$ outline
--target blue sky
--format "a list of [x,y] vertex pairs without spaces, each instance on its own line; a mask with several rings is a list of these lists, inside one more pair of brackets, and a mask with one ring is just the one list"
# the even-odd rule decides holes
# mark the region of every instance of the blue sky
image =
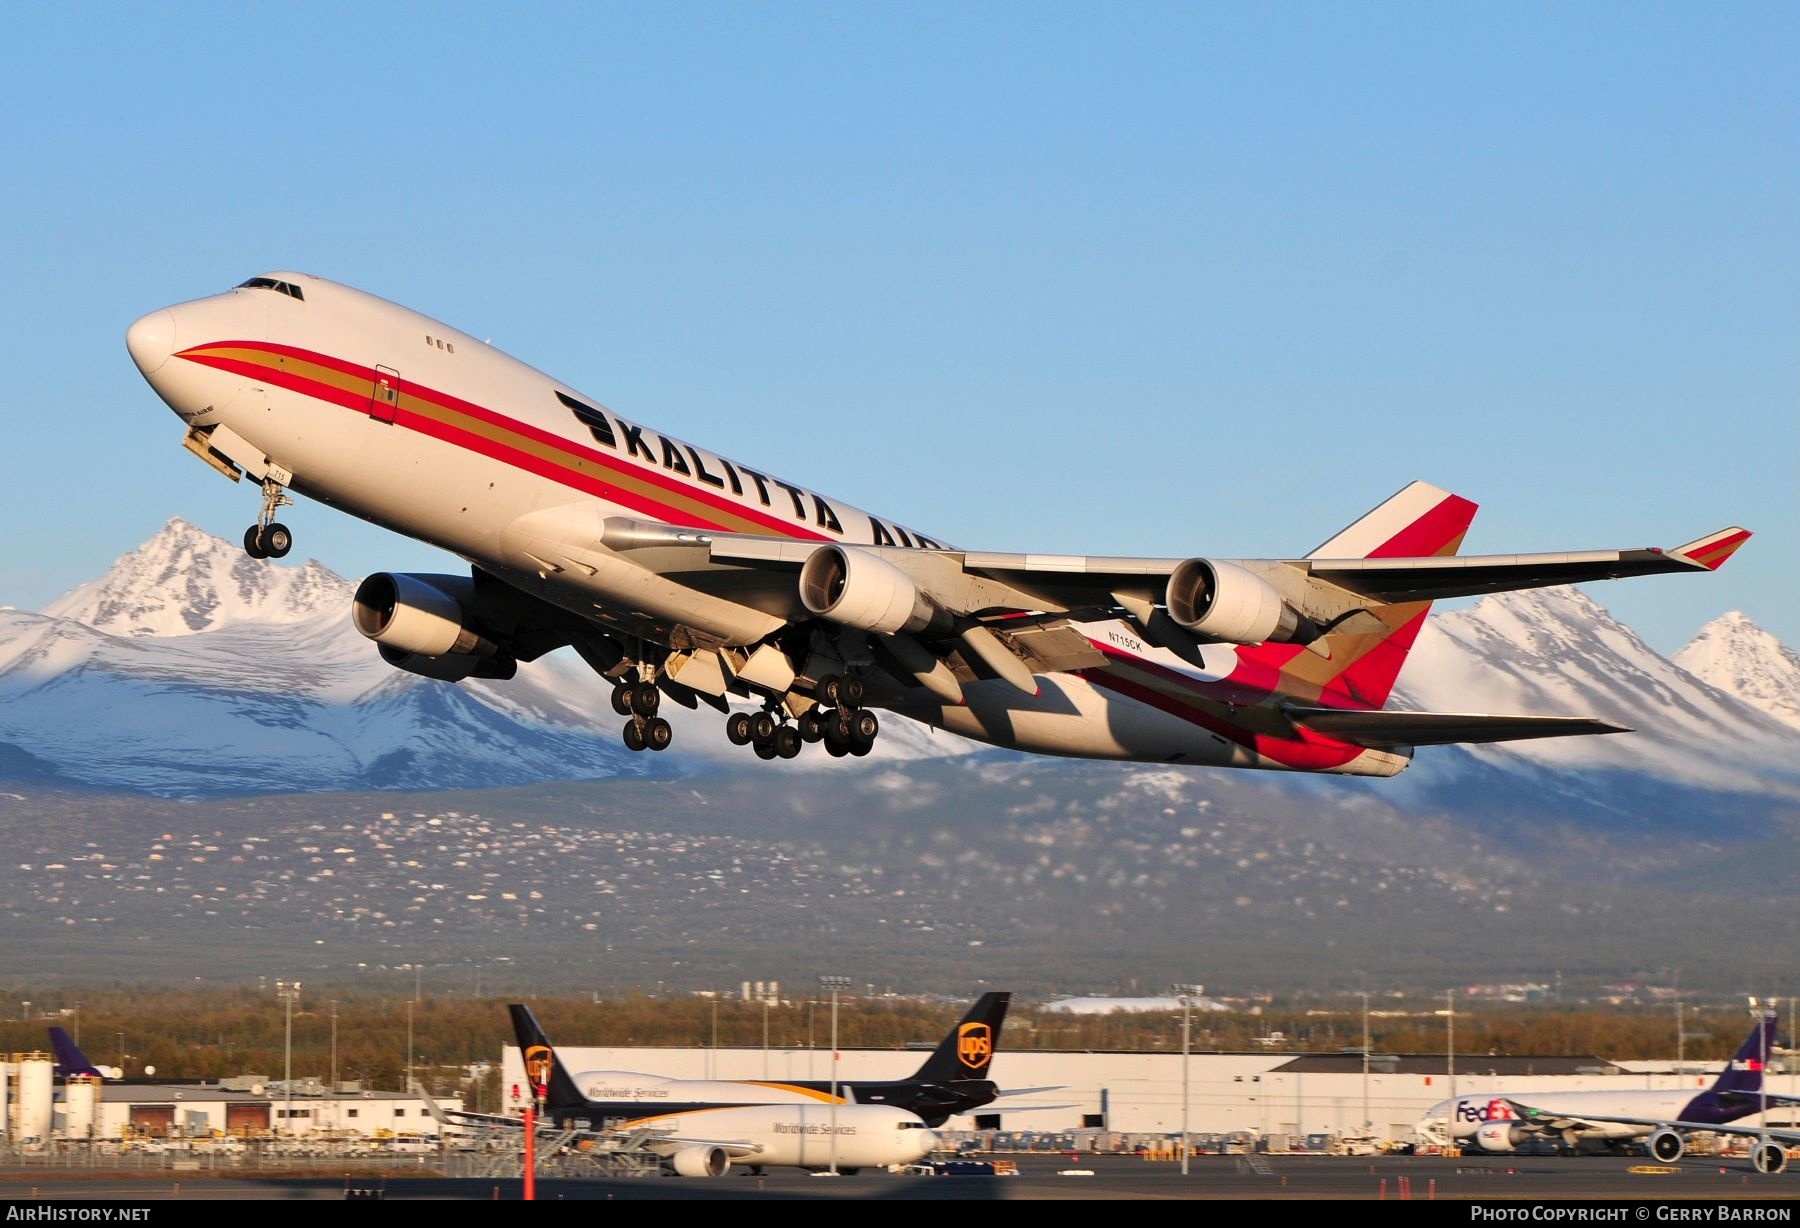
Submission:
[[[1158,555],[1287,556],[1303,552],[1413,478],[1437,482],[1483,505],[1465,549],[1484,552],[1672,544],[1734,522],[1759,534],[1720,574],[1590,585],[1591,593],[1665,653],[1732,608],[1800,647],[1800,433],[1795,362],[1800,271],[1800,8],[1789,4],[672,4],[44,5],[13,9],[0,58],[4,369],[0,402],[13,442],[0,464],[0,601],[36,609],[178,516],[235,539],[256,503],[182,452],[178,425],[130,366],[122,333],[137,314],[285,266],[347,281],[475,332],[638,420],[969,547]],[[452,566],[445,556],[313,504],[287,513],[302,554],[343,572]]]

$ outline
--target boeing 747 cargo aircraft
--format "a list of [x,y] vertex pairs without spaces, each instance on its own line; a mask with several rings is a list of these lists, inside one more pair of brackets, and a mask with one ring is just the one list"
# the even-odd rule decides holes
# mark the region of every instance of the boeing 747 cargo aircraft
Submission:
[[1019,751],[1108,759],[1384,776],[1403,771],[1417,746],[1624,731],[1592,716],[1389,711],[1388,696],[1434,599],[1659,573],[1702,573],[1718,568],[1751,534],[1729,527],[1676,547],[1459,557],[1476,504],[1423,482],[1412,483],[1306,555],[1282,559],[1108,557],[970,550],[620,416],[593,397],[437,320],[348,286],[296,272],[267,272],[221,293],[150,312],[128,328],[127,348],[146,380],[182,421],[187,448],[224,477],[260,487],[262,508],[244,543],[253,558],[285,556],[294,536],[275,515],[296,493],[461,556],[467,574],[370,574],[354,596],[353,621],[394,667],[442,680],[512,677],[517,665],[567,645],[609,682],[629,748],[663,750],[673,737],[660,702],[718,708],[728,737],[765,759],[792,758],[811,742],[835,756],[867,754],[880,729],[876,708]]

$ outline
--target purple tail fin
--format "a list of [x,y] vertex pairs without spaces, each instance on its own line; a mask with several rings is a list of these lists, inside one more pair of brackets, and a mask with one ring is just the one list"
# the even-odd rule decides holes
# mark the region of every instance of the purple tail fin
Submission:
[[54,1072],[56,1077],[87,1076],[104,1079],[104,1074],[89,1061],[64,1029],[51,1026],[48,1030],[56,1060]]
[[1723,1123],[1759,1111],[1758,1098],[1763,1089],[1764,1064],[1775,1043],[1776,1017],[1772,1012],[1765,1012],[1710,1088],[1692,1100],[1682,1114],[1684,1120]]

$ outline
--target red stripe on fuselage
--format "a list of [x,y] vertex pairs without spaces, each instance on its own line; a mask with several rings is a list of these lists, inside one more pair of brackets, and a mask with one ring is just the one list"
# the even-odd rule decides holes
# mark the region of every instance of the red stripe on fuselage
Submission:
[[[371,413],[374,371],[321,354],[283,345],[222,340],[191,348],[178,356],[199,364],[261,380],[367,416]],[[702,484],[687,485],[658,469],[627,464],[623,460],[462,399],[400,378],[397,392],[457,412],[616,472],[769,529],[776,536],[829,541],[828,535],[720,496]],[[394,424],[452,444],[679,526],[736,531],[731,525],[650,500],[478,434],[402,408],[396,411]],[[347,389],[263,363],[197,352],[220,347],[240,348],[290,357],[370,382],[370,393]]]

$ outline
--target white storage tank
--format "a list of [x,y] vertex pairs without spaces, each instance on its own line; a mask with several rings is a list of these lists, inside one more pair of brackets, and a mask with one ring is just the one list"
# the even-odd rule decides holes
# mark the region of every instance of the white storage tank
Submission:
[[17,1055],[16,1100],[13,1141],[17,1143],[32,1139],[47,1141],[51,1135],[54,1113],[53,1079],[54,1061],[49,1055],[38,1052]]
[[100,1080],[89,1076],[76,1075],[68,1078],[65,1084],[64,1117],[64,1138],[86,1140],[94,1137],[101,1086]]

